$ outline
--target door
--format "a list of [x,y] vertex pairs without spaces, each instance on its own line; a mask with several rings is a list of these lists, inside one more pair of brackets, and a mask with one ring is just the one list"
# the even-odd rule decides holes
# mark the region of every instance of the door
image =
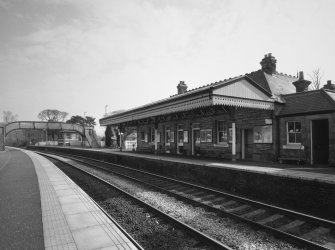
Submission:
[[194,155],[200,154],[200,131],[198,128],[197,130],[193,130],[193,141]]
[[329,126],[327,118],[322,120],[316,120],[312,121],[312,131],[313,163],[316,164],[328,164],[329,152]]
[[244,151],[245,159],[252,159],[253,153],[253,129],[245,129],[244,132]]

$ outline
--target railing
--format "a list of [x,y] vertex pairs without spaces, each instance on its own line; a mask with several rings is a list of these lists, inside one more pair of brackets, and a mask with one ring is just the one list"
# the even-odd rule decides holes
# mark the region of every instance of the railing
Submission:
[[75,131],[82,135],[84,135],[84,127],[80,125],[76,124],[72,124],[60,122],[45,122],[25,121],[20,121],[16,122],[10,123],[5,126],[5,129],[6,135],[15,130],[22,129],[39,129],[62,130]]

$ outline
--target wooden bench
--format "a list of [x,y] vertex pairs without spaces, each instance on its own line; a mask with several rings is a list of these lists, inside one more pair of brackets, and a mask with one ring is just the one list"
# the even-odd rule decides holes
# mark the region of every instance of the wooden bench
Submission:
[[291,155],[285,154],[278,157],[278,160],[281,164],[285,162],[286,161],[296,161],[297,165],[299,165],[307,159],[304,145],[299,145],[295,144],[291,145],[289,144],[287,145],[283,145],[284,152],[287,150],[297,150],[297,154],[293,156],[294,155]]

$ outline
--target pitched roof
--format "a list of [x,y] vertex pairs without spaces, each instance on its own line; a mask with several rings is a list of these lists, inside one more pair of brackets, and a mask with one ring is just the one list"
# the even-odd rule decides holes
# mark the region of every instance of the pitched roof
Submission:
[[[100,119],[100,124],[108,123],[116,117],[128,116],[131,114],[139,114],[144,112],[148,112],[148,110],[157,110],[171,106],[175,106],[179,104],[199,97],[203,98],[202,94],[211,95],[213,90],[225,87],[243,79],[247,81],[250,85],[252,85],[269,97],[263,101],[278,102],[282,102],[280,98],[281,94],[295,93],[295,88],[292,83],[298,79],[295,77],[280,73],[269,74],[262,70],[258,70],[253,72],[220,81],[189,90],[181,94],[177,94],[157,101],[115,114],[108,115]],[[237,104],[231,100],[226,101],[226,99],[221,102],[228,103],[232,106]],[[273,108],[273,104],[266,103],[266,108]],[[177,112],[177,109],[170,108],[170,112]],[[227,94],[222,92],[221,95],[226,96]],[[232,98],[234,98],[234,95],[228,95]],[[207,100],[201,100],[203,103]],[[199,101],[195,101],[195,103],[199,103]]]
[[287,116],[291,115],[311,113],[322,112],[330,112],[335,111],[335,92],[330,91],[322,89],[319,90],[309,91],[291,94],[282,96],[285,101],[285,104],[277,114],[279,116]]
[[293,82],[299,80],[296,77],[281,73],[268,74],[262,70],[260,70],[253,72],[245,74],[263,88],[273,95],[278,96],[284,94],[288,94],[293,93],[295,92],[295,88],[293,84],[292,85]]

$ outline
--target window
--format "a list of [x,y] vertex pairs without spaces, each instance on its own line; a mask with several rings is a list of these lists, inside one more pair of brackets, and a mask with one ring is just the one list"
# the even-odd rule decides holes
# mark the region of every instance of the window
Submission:
[[205,129],[200,131],[200,136],[201,142],[211,143],[212,141],[212,129]]
[[184,134],[183,135],[184,141],[182,142],[187,143],[188,143],[188,130],[184,130]]
[[227,123],[226,123],[223,121],[218,121],[217,128],[217,130],[218,140],[217,140],[219,144],[227,144],[228,142],[228,127]]
[[168,128],[166,128],[165,133],[165,143],[169,145],[170,145],[171,139],[170,129]]
[[141,140],[144,141],[145,139],[145,132],[143,130],[141,133]]
[[149,127],[149,142],[155,142],[155,129],[151,127]]
[[290,143],[301,143],[301,122],[287,122],[287,142]]
[[183,125],[178,125],[177,137],[177,141],[178,145],[181,145],[182,147],[184,139],[184,134]]

